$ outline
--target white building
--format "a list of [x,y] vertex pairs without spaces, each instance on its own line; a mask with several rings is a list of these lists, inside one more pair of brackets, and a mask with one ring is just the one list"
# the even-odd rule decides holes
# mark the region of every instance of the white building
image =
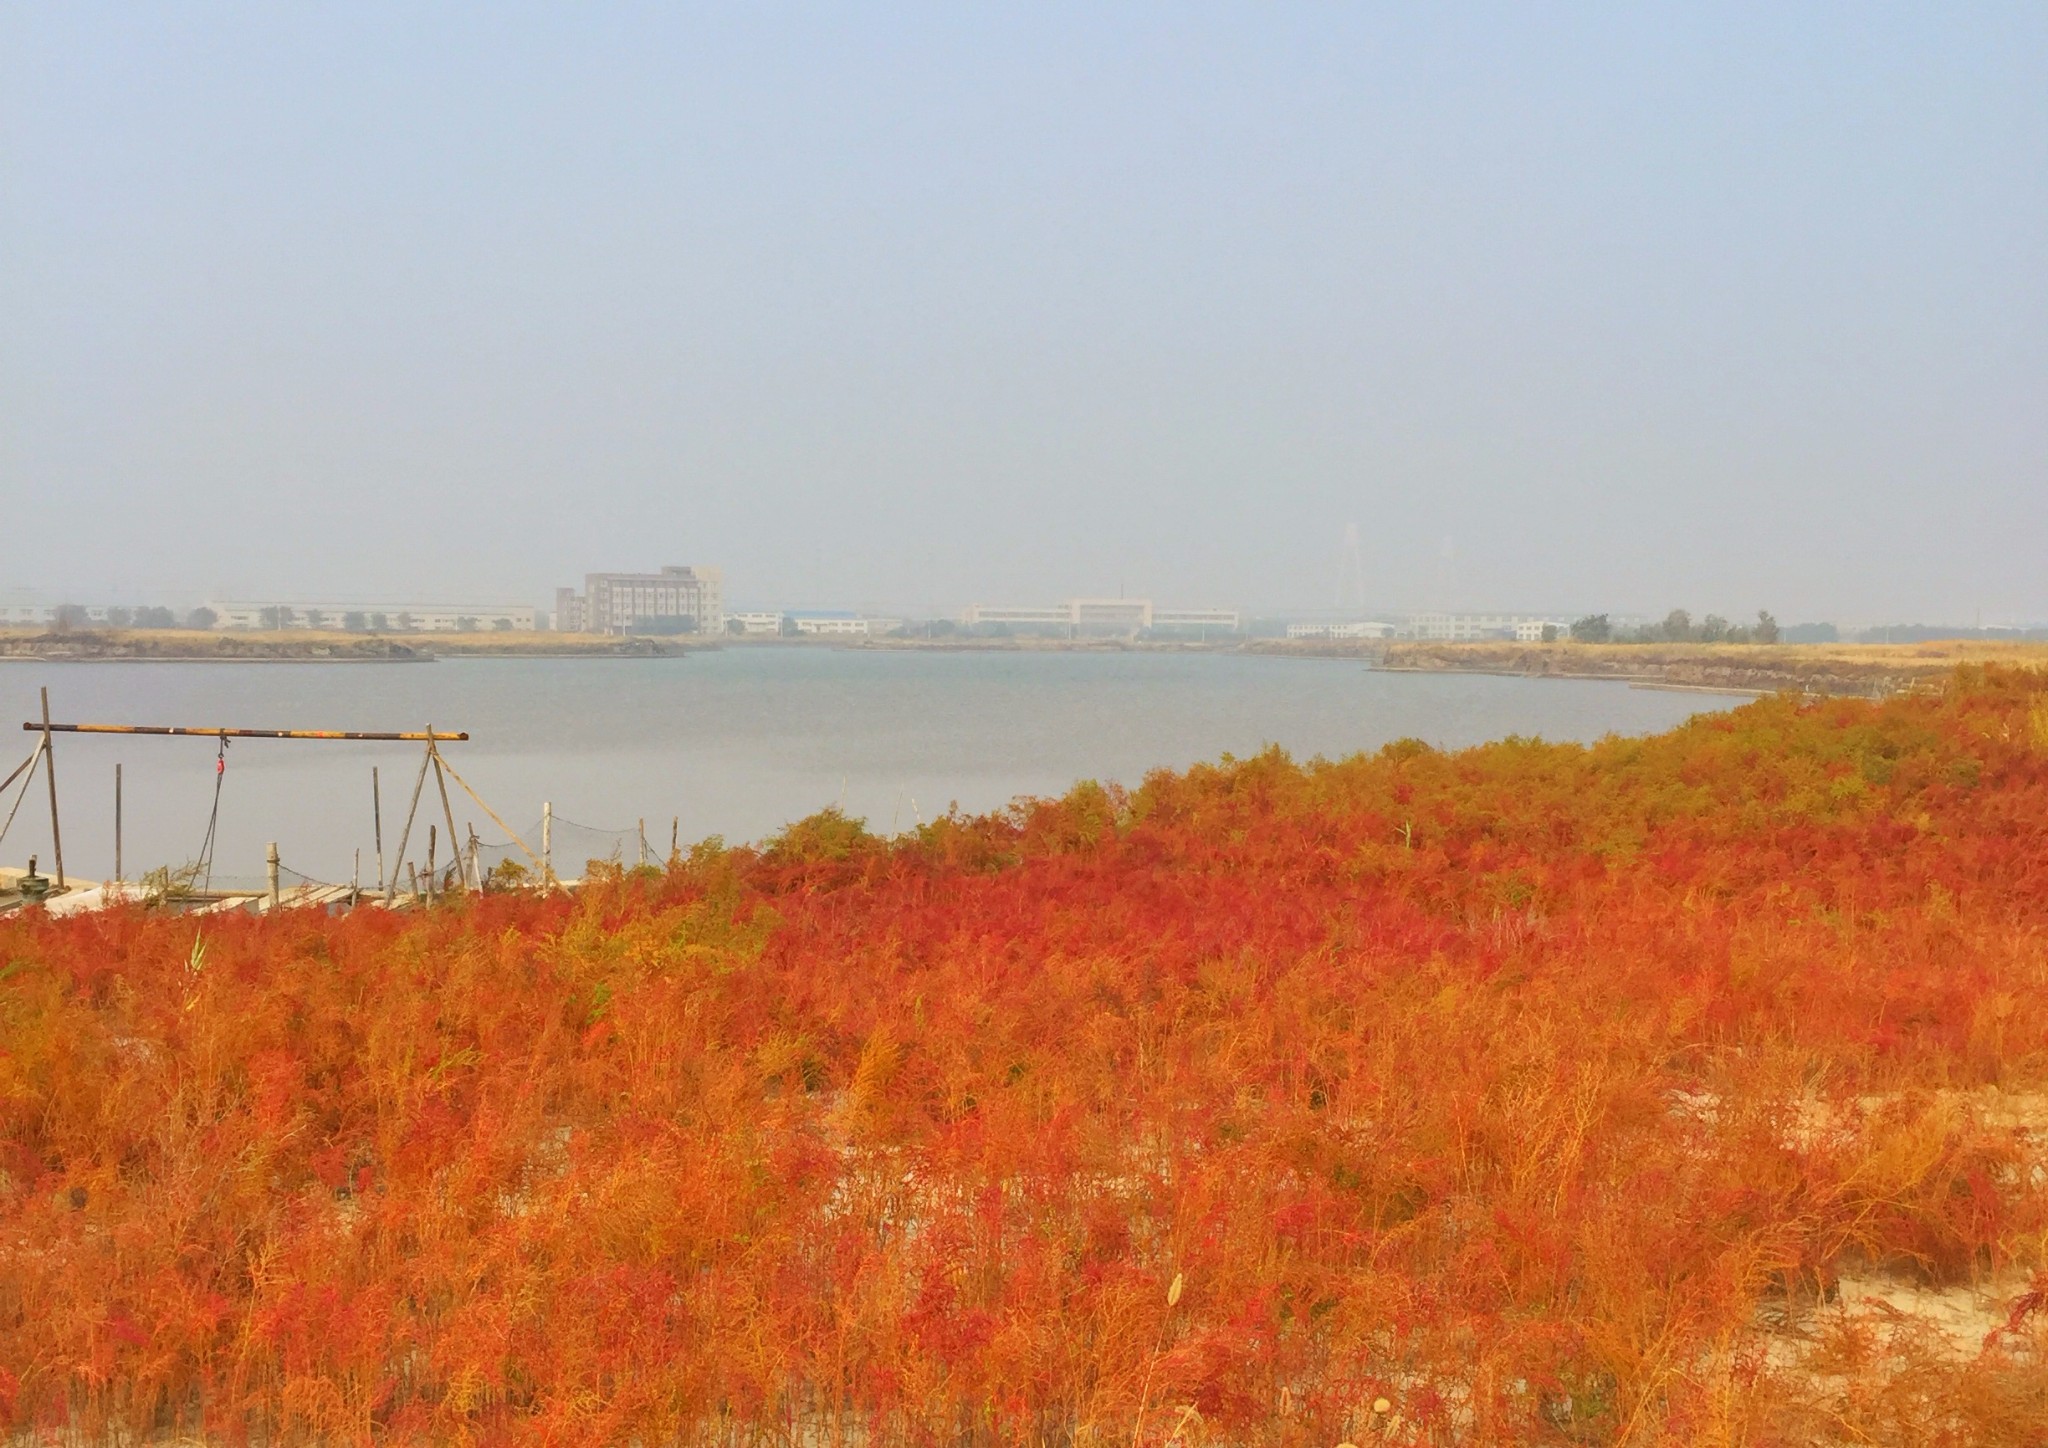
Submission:
[[746,612],[727,614],[724,621],[724,632],[746,635],[780,635],[784,616],[778,612]]
[[1512,614],[1424,612],[1408,616],[1401,633],[1410,638],[1432,641],[1468,641],[1494,639],[1511,639],[1523,642],[1542,642],[1547,628],[1557,631],[1553,637],[1569,632],[1569,624],[1554,617]]
[[1158,609],[1150,599],[1112,598],[1075,598],[1053,607],[972,605],[963,619],[967,627],[1001,627],[1075,635],[1132,636],[1151,630],[1237,632],[1242,619],[1236,610],[1204,609]]
[[1394,625],[1373,621],[1352,621],[1320,623],[1294,623],[1287,627],[1286,636],[1291,639],[1319,639],[1342,640],[1377,639],[1390,637],[1395,632]]
[[444,604],[265,600],[220,600],[205,605],[215,613],[217,628],[258,630],[296,628],[382,632],[448,632],[532,630],[537,627],[539,611],[532,606],[497,603]]

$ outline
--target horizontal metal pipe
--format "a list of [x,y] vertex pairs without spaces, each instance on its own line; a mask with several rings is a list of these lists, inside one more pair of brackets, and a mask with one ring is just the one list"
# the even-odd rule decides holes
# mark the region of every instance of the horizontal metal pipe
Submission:
[[356,731],[280,730],[97,724],[43,724],[39,722],[24,722],[24,730],[40,733],[45,731],[84,734],[183,736],[210,738],[257,738],[387,742],[466,741],[471,737],[465,732],[378,732]]

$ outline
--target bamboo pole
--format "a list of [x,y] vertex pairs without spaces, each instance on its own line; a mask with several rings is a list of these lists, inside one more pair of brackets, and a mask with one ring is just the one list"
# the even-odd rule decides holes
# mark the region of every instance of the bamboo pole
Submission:
[[432,726],[428,725],[429,741],[427,747],[433,761],[437,788],[443,808],[450,851],[459,869],[461,852],[458,833],[454,825],[439,753],[432,741]]
[[425,865],[426,897],[427,901],[430,905],[435,899],[437,881],[435,868],[437,827],[429,822]]
[[638,866],[644,869],[647,864],[648,850],[644,817],[638,819]]
[[541,865],[544,885],[551,884],[553,879],[551,843],[552,823],[552,809],[551,802],[544,801],[541,831]]
[[240,738],[374,742],[463,742],[471,738],[467,732],[418,733],[408,732],[339,731],[101,724],[57,724],[27,721],[21,727],[28,732],[168,736],[190,736],[211,738]]
[[277,843],[269,842],[266,848],[266,871],[269,908],[274,913],[280,908],[281,900],[280,877],[280,860]]
[[123,879],[122,835],[122,763],[116,762],[114,776],[114,881],[119,884]]
[[395,897],[397,885],[397,863],[405,863],[405,853],[411,827],[428,768],[432,761],[431,753],[423,754],[420,770],[399,840],[396,859],[390,882],[386,889],[386,903],[390,904]]
[[52,729],[49,713],[48,691],[46,686],[41,689],[42,723],[45,774],[49,789],[49,794],[57,891],[63,891],[66,887],[63,859],[53,752],[50,746]]
[[33,783],[33,768],[43,755],[44,741],[39,737],[28,760],[11,774],[5,783],[0,783],[0,791],[11,785],[17,777],[21,778],[21,787],[4,823],[0,823],[0,839],[4,839]]
[[42,740],[38,738],[28,758],[14,769],[4,780],[0,780],[0,792],[11,786],[24,772],[32,769],[41,756],[42,750]]

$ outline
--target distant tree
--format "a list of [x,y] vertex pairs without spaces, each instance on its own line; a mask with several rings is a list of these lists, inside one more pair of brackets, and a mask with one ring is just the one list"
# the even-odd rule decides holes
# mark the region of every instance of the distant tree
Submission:
[[106,610],[106,621],[109,627],[126,629],[132,625],[133,615],[131,610],[125,607],[113,606]]
[[797,636],[800,632],[795,619],[786,614],[781,617],[779,625],[779,631],[782,636],[789,637]]
[[928,637],[947,637],[956,633],[958,627],[952,619],[938,619],[931,622],[928,627]]
[[456,631],[467,633],[477,631],[478,621],[475,616],[459,616],[456,620]]
[[1609,614],[1583,616],[1569,627],[1572,639],[1584,643],[1604,643],[1610,641],[1613,632]]
[[1753,633],[1755,641],[1760,644],[1772,645],[1779,643],[1781,632],[1779,626],[1772,614],[1767,611],[1759,610]]
[[492,627],[497,631],[511,631],[514,626],[513,621],[505,616],[494,619]]
[[1840,641],[1840,632],[1835,624],[1827,622],[1809,622],[1786,626],[1782,629],[1780,641],[1791,644],[1835,643]]
[[1669,642],[1688,642],[1694,637],[1692,621],[1688,611],[1681,609],[1673,609],[1668,613],[1659,630],[1662,640]]
[[346,611],[343,616],[342,625],[345,630],[351,632],[362,632],[366,626],[366,618],[364,613],[360,611]]
[[265,630],[280,630],[292,627],[295,616],[290,607],[273,605],[262,608],[259,613],[259,622]]
[[371,630],[379,632],[384,631],[389,627],[387,616],[382,612],[372,612],[369,616],[369,626]]
[[1725,617],[1709,613],[1695,631],[1695,638],[1703,642],[1719,642],[1728,640],[1731,630],[1730,622]]
[[86,627],[90,621],[89,611],[83,606],[74,604],[60,604],[52,612],[52,622],[59,632]]
[[217,626],[218,614],[209,607],[200,606],[193,609],[187,614],[185,622],[188,628],[196,630],[210,630]]
[[176,620],[171,610],[163,606],[148,606],[136,610],[134,621],[136,628],[170,628],[175,626]]
[[400,631],[412,631],[415,626],[413,615],[408,611],[402,611],[396,615],[395,626]]
[[1556,642],[1560,635],[1560,627],[1555,624],[1547,623],[1542,626],[1541,639],[1543,643],[1548,644]]
[[739,635],[745,633],[745,626],[742,620],[736,616],[728,616],[725,621],[725,632],[730,635]]

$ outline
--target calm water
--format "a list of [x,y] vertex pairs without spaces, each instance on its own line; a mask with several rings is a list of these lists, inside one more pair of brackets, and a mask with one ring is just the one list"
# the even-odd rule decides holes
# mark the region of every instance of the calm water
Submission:
[[[675,816],[683,838],[755,839],[835,802],[884,832],[959,806],[983,811],[1023,794],[1060,793],[1082,777],[1136,783],[1147,771],[1280,744],[1299,757],[1348,755],[1408,735],[1453,748],[1515,733],[1566,741],[1654,731],[1738,701],[1597,682],[1373,673],[1357,662],[1228,656],[868,652],[736,647],[676,660],[470,659],[419,665],[8,664],[0,667],[4,721],[23,756],[33,742],[13,725],[37,716],[37,686],[48,684],[58,721],[358,729],[467,729],[473,742],[446,746],[448,759],[515,830],[536,829],[544,799],[556,809],[558,859],[611,850],[610,834],[581,835],[565,822],[630,833],[644,817],[651,844],[664,853]],[[240,879],[261,877],[265,841],[277,840],[285,864],[309,875],[346,881],[357,847],[372,878],[371,766],[381,769],[386,851],[392,856],[420,757],[412,746],[246,741],[231,745],[222,793],[216,873]],[[68,873],[95,879],[112,872],[113,765],[124,764],[125,872],[195,858],[213,799],[215,743],[200,739],[68,738],[56,750]],[[48,798],[40,777],[0,849],[8,865],[49,851]],[[504,835],[451,784],[457,827],[500,841]],[[429,802],[441,817],[430,779],[409,854],[420,858]]]

